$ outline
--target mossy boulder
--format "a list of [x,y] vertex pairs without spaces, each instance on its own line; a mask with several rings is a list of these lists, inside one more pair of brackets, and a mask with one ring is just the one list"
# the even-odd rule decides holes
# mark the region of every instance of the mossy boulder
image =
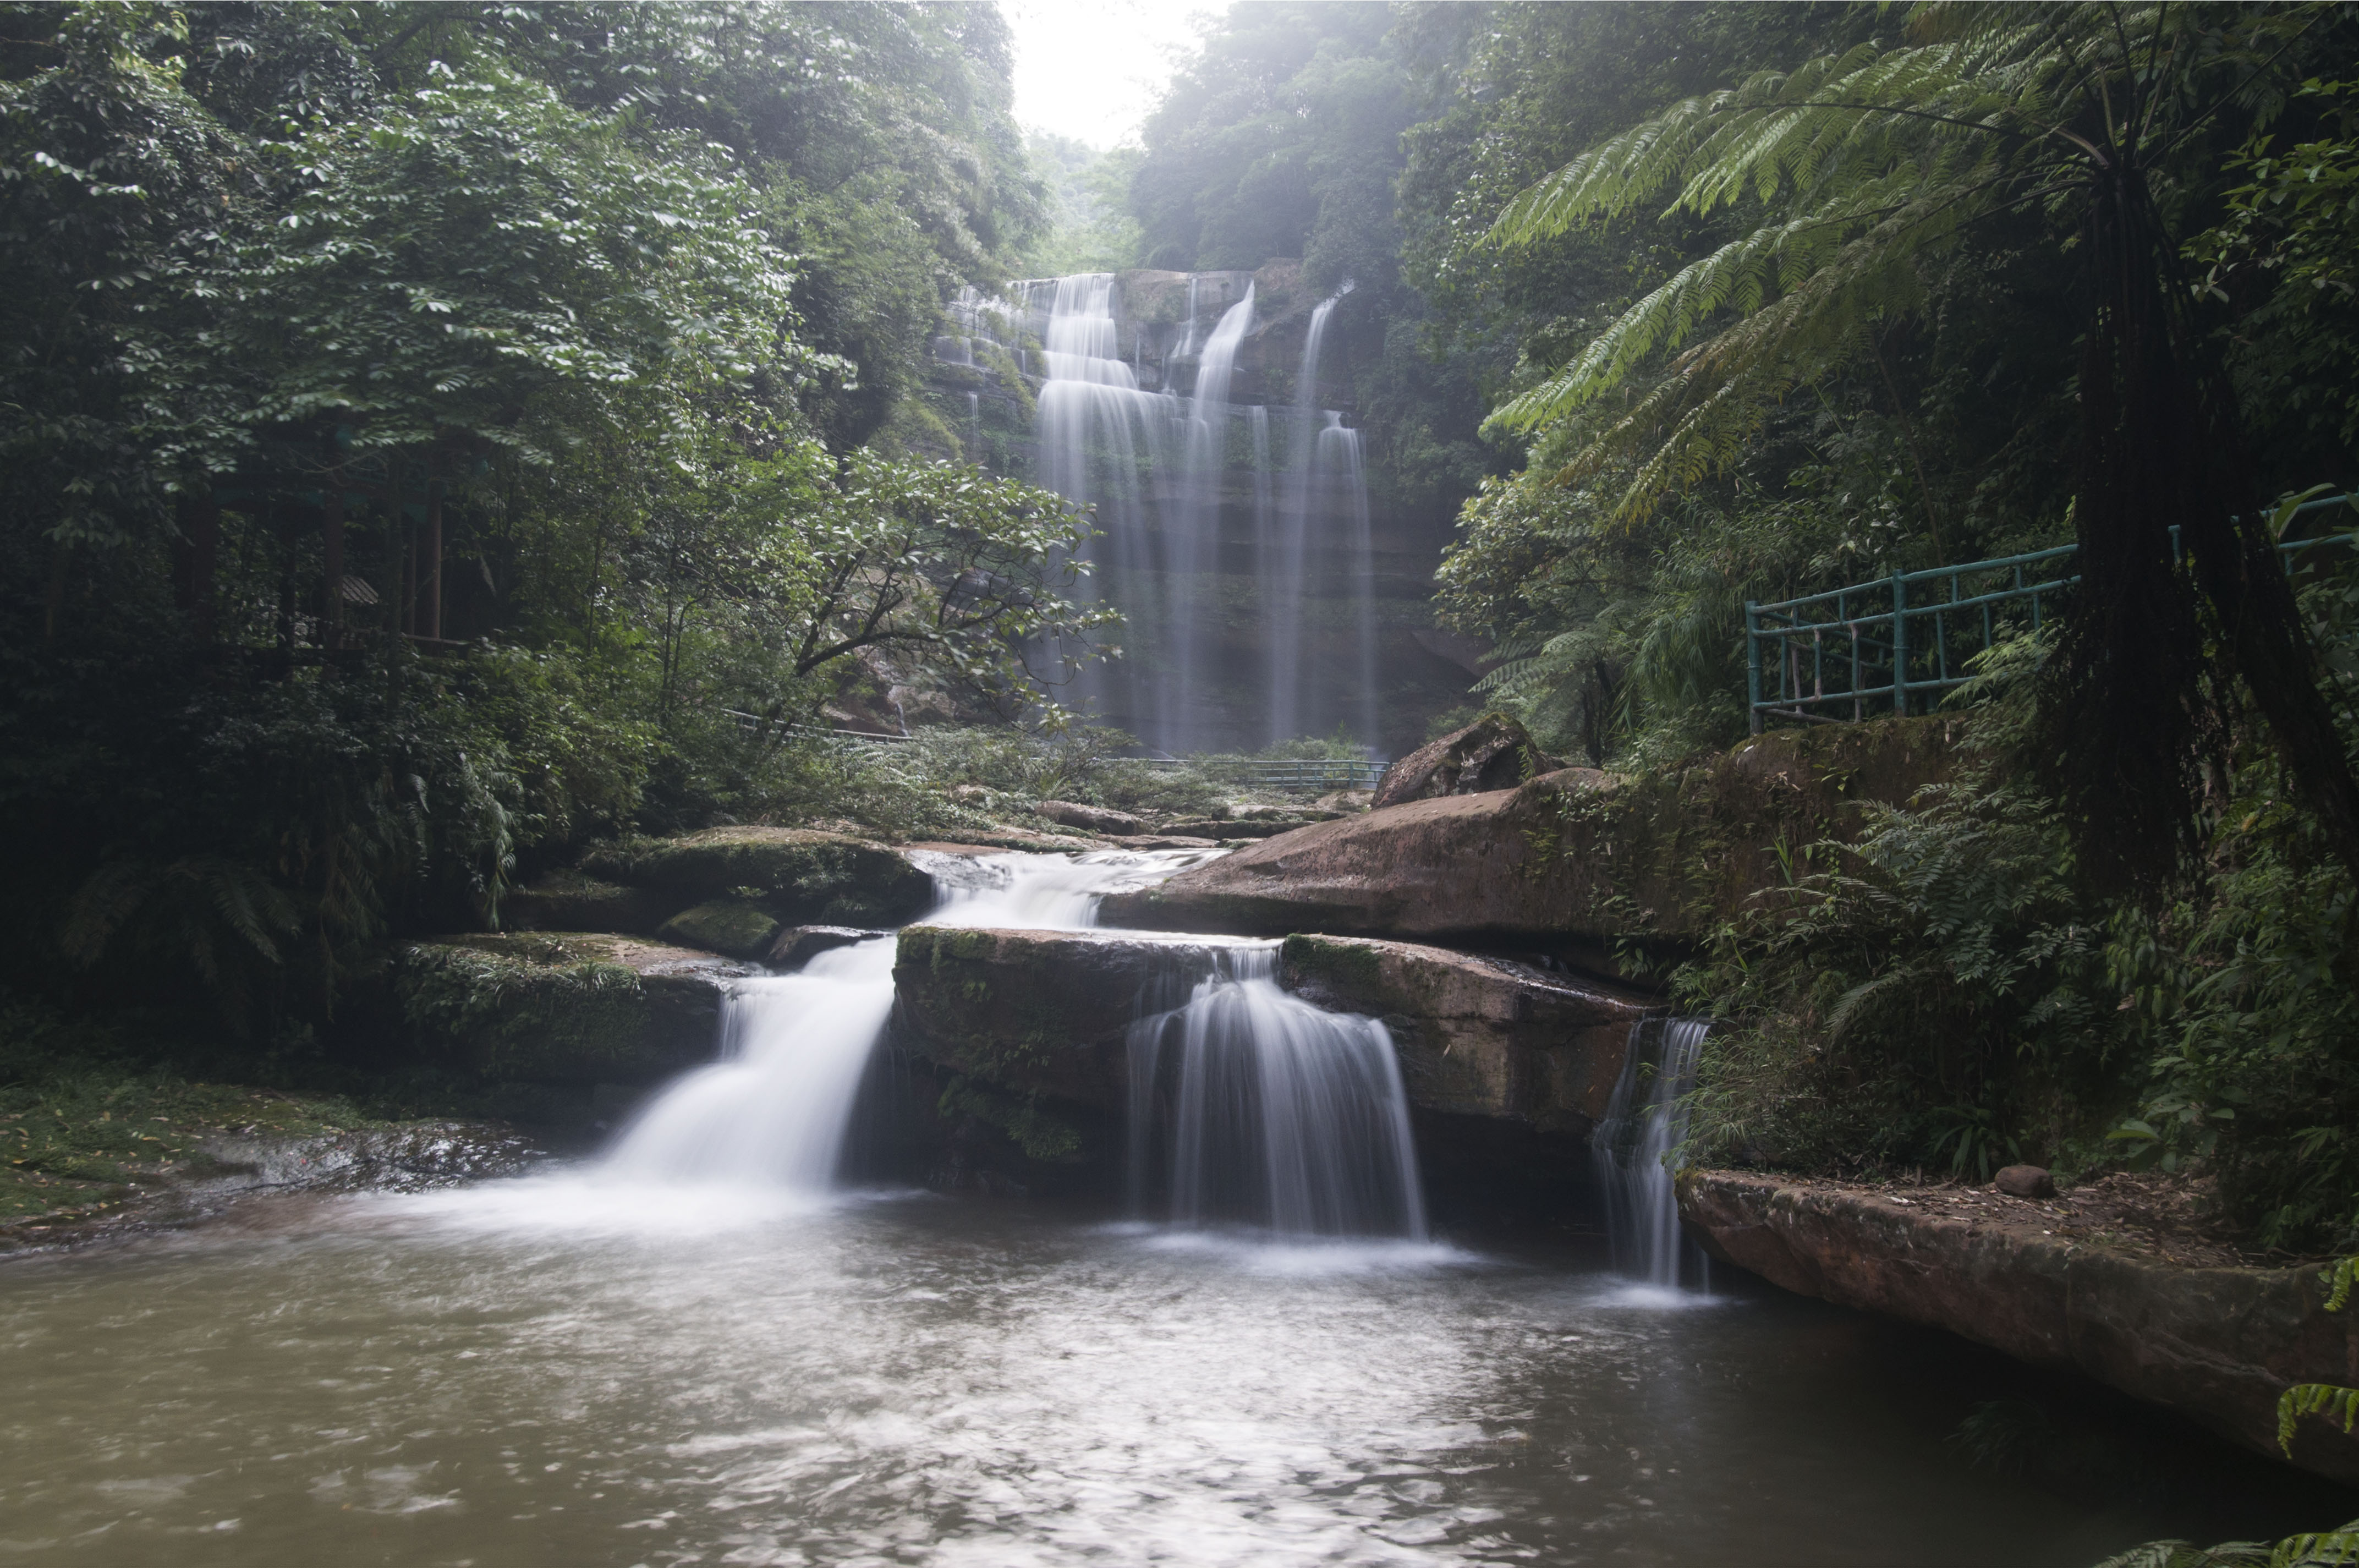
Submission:
[[744,959],[759,959],[766,955],[781,929],[778,921],[756,904],[743,899],[730,898],[708,901],[679,913],[662,924],[657,934],[664,940],[690,948],[705,950]]
[[1104,922],[1139,929],[1256,934],[1303,932],[1401,936],[1472,943],[1516,940],[1598,964],[1615,939],[1691,945],[1784,877],[1797,853],[1820,839],[1846,839],[1858,830],[1857,801],[1907,802],[1922,788],[1956,776],[1955,719],[1911,718],[1777,732],[1679,768],[1634,778],[1566,768],[1508,789],[1420,800],[1287,833],[1142,891],[1111,895],[1101,907]]
[[510,890],[500,902],[499,924],[509,931],[607,931],[646,933],[654,931],[671,910],[671,901],[647,889],[598,879],[572,868],[551,874],[525,887]]
[[1216,962],[1212,946],[1090,932],[983,930],[909,926],[899,933],[896,957],[897,1034],[909,1050],[972,1081],[1035,1100],[1043,1096],[1114,1111],[1125,1105],[1127,1090],[1124,1047],[1130,1026],[1143,1013],[1176,1005]]
[[713,1057],[721,997],[729,981],[756,971],[712,953],[602,932],[467,936],[400,944],[394,952],[390,979],[399,1014],[421,1051],[494,1082],[576,1085],[649,1084]]
[[820,923],[856,926],[890,926],[913,918],[930,907],[935,894],[931,879],[891,847],[843,834],[761,826],[731,826],[670,838],[633,840],[599,847],[582,859],[581,870],[588,877],[647,890],[671,901],[671,911],[723,898],[735,898],[756,905],[780,924]]

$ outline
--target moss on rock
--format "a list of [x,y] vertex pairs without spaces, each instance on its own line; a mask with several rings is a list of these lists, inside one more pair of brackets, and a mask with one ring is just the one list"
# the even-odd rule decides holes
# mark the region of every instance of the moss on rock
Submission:
[[766,953],[781,929],[779,922],[753,902],[734,898],[707,901],[677,914],[664,923],[657,934],[667,941],[741,958],[759,958]]
[[473,936],[401,945],[394,954],[391,980],[397,1004],[418,1045],[489,1080],[576,1084],[650,1083],[710,1058],[715,1047],[720,995],[727,979],[748,971],[711,954],[601,934]]
[[732,897],[757,904],[778,922],[892,926],[923,912],[933,900],[932,880],[896,850],[843,834],[769,827],[721,827],[674,838],[632,840],[598,847],[583,858],[581,868],[586,876],[658,892],[679,907]]

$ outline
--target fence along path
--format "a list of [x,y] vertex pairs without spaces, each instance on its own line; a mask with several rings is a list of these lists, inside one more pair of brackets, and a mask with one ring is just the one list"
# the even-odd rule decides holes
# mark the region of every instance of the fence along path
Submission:
[[[1830,723],[1920,710],[1968,679],[1966,662],[2005,637],[2038,629],[2059,597],[2081,581],[2071,570],[2077,544],[2024,554],[1914,572],[1776,603],[1747,602],[1748,695],[1752,732],[1759,735],[1769,719]],[[2280,510],[2280,534],[2300,517],[2343,506],[2359,511],[2359,496],[2337,495],[2293,504]],[[2280,539],[2278,550],[2288,560],[2319,546],[2359,544],[2359,529],[2306,538]],[[2178,553],[2178,529],[2171,529],[2174,556]]]

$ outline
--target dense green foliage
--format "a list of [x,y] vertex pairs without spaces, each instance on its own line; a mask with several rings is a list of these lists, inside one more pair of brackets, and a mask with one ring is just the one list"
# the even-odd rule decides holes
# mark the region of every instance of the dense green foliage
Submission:
[[0,591],[12,971],[19,983],[59,991],[80,971],[160,1000],[198,986],[234,1026],[277,1030],[325,1017],[364,943],[392,927],[489,920],[517,872],[599,831],[690,822],[799,795],[790,724],[902,689],[983,715],[1052,699],[1026,661],[1042,637],[1084,638],[1100,618],[1070,603],[1067,556],[1085,525],[1048,494],[911,455],[908,390],[947,293],[1000,280],[1042,225],[1043,200],[1007,113],[1006,34],[995,12],[955,5],[258,5],[0,8],[0,128],[2,547],[17,564]]

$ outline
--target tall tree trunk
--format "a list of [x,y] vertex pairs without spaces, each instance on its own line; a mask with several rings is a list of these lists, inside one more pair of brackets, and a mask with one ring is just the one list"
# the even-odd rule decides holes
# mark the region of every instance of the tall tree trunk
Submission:
[[2359,796],[2285,572],[2273,546],[2223,378],[2201,373],[2204,348],[2186,304],[2172,298],[2176,254],[2137,169],[2132,167],[2101,172],[2086,228],[2092,293],[2080,380],[2082,464],[2074,498],[2082,583],[2043,690],[2045,779],[2075,822],[2084,873],[2097,888],[2157,896],[2190,864],[2201,843],[2202,772],[2225,753],[2229,676],[2242,679],[2337,857],[2359,877]]

